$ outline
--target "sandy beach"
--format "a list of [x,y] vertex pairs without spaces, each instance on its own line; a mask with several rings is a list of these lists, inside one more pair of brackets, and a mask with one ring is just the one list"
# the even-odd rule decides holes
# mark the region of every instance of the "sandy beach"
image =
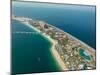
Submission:
[[52,53],[57,62],[63,71],[68,70],[65,64],[61,58],[59,54],[55,48],[55,46],[57,43],[57,42],[49,37],[48,38],[52,43],[53,44],[51,50]]
[[[46,38],[52,43],[51,52],[53,56],[57,62],[59,66],[61,69],[62,70],[68,70],[65,64],[61,58],[59,54],[55,48],[55,45],[58,43],[56,41],[51,38],[49,38],[51,37],[45,34],[41,34],[44,35],[42,36]],[[31,28],[32,28],[39,33],[41,33],[41,31],[37,29],[28,23],[28,22],[18,20],[20,21],[20,22],[30,27]]]

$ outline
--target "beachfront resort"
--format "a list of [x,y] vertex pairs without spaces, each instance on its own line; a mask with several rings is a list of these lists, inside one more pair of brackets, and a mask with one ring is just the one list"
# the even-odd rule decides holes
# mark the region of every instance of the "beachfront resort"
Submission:
[[49,39],[53,44],[51,50],[51,51],[55,59],[58,63],[62,69],[63,70],[80,70],[95,69],[96,67],[95,50],[83,42],[74,37],[68,33],[54,26],[43,21],[37,20],[25,17],[23,17],[12,15],[12,19],[15,20],[16,20],[32,27],[38,31],[40,33]]

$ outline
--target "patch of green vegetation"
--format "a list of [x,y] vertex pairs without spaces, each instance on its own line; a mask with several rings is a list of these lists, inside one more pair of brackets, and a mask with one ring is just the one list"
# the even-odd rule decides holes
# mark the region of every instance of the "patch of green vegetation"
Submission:
[[54,38],[55,34],[56,33],[52,32],[51,37],[52,38]]

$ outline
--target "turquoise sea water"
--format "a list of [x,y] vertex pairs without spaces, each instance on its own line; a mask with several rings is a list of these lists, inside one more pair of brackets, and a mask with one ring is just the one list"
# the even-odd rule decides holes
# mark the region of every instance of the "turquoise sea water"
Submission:
[[[60,68],[52,55],[50,51],[50,49],[52,45],[49,41],[40,34],[24,34],[16,33],[12,33],[12,42],[13,40],[12,45],[12,70],[13,74],[18,73],[18,74],[22,73],[26,73],[47,72],[56,71],[60,71]],[[27,26],[17,21],[13,20],[12,23],[12,32],[21,31],[25,31],[23,32],[29,31],[30,33],[30,31],[35,33],[37,31],[35,31]]]
[[[85,6],[67,5],[47,4],[43,3],[41,5],[41,3],[17,2],[13,2],[12,5],[12,13],[18,16],[22,16],[45,21],[67,32],[76,37],[82,41],[83,41],[87,44],[94,48],[96,48],[96,46],[95,41],[96,43],[95,34],[95,7],[93,6]],[[49,41],[40,34],[33,34],[37,31],[35,31],[31,28],[17,21],[13,20],[12,22],[12,70],[13,74],[18,73],[33,73],[48,72],[61,71],[57,63],[53,57],[50,51],[50,49],[52,45]],[[13,33],[13,32],[17,32],[15,31],[33,32],[35,32],[32,34],[21,34]]]

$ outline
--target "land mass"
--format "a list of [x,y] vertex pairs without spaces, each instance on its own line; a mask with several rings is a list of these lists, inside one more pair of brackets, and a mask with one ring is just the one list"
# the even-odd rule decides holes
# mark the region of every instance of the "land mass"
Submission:
[[96,62],[95,58],[96,54],[95,49],[94,49],[83,42],[74,37],[68,33],[52,25],[40,20],[30,19],[32,18],[23,17],[12,15],[12,19],[15,20],[20,21],[20,22],[33,28],[38,32],[42,34],[43,36],[47,38],[52,42],[52,46],[51,50],[52,54],[63,71],[64,70],[80,70],[95,69],[96,67]]

